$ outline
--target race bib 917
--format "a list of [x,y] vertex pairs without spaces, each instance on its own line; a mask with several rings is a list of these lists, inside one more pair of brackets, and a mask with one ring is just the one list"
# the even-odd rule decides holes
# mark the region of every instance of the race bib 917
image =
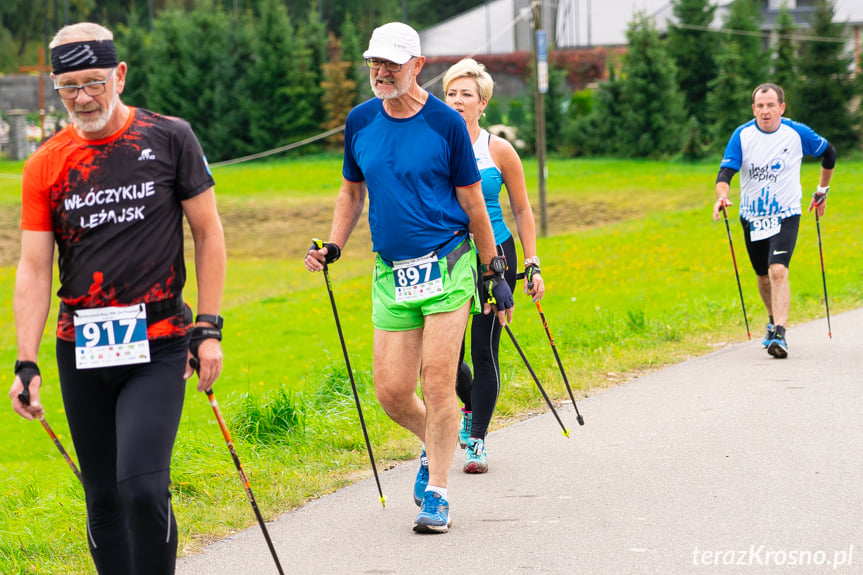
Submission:
[[142,303],[134,306],[97,308],[76,310],[74,314],[74,322],[76,338],[76,368],[85,369],[144,363],[150,362],[150,353],[147,335],[146,305]]

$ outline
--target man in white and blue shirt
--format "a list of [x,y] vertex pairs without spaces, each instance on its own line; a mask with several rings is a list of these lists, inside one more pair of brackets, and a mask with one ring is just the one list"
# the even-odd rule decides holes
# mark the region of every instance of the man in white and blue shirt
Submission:
[[763,343],[769,354],[777,358],[787,358],[788,348],[785,333],[790,304],[789,265],[796,241],[801,213],[802,189],[800,175],[802,158],[808,155],[822,158],[819,182],[809,206],[809,211],[815,209],[819,217],[824,215],[827,195],[836,160],[836,151],[829,142],[806,125],[782,117],[785,107],[783,89],[777,85],[766,83],[754,89],[752,108],[755,118],[737,128],[728,142],[715,185],[717,199],[713,208],[713,218],[717,221],[726,207],[732,205],[728,197],[731,179],[736,172],[741,171],[740,183],[741,191],[740,216],[750,260],[758,278],[759,292],[766,307],[769,319]]

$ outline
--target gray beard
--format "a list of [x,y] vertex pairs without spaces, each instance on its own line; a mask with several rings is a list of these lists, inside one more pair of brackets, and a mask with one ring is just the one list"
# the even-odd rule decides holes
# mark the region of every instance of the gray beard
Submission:
[[81,120],[74,111],[69,111],[69,115],[70,119],[81,132],[86,133],[93,133],[102,131],[110,120],[119,102],[119,94],[115,92],[109,103],[108,107],[104,109],[98,118],[93,120]]

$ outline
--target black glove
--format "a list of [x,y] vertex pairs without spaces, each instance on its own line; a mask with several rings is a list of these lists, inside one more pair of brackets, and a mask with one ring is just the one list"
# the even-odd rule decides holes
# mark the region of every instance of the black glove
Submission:
[[489,277],[484,277],[482,283],[482,290],[481,294],[484,302],[487,302],[496,306],[498,311],[504,311],[514,307],[514,300],[512,292],[502,273]]
[[337,244],[329,242],[322,242],[318,239],[314,239],[309,251],[315,250],[319,250],[323,248],[327,248],[327,253],[325,256],[325,264],[333,263],[339,259],[341,250]]
[[827,197],[827,191],[821,192],[817,191],[813,194],[812,199],[816,206],[820,206],[826,201]]
[[533,289],[533,276],[536,274],[541,274],[540,268],[535,264],[529,264],[525,269],[524,277],[526,277],[527,281],[527,285],[528,289]]
[[30,405],[30,400],[29,385],[32,379],[37,375],[41,375],[38,365],[34,362],[28,361],[16,361],[15,365],[14,372],[21,380],[23,385],[23,389],[18,396],[20,402],[24,405]]

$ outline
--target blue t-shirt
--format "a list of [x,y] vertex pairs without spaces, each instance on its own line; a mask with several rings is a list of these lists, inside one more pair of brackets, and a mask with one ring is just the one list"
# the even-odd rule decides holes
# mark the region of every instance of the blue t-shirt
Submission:
[[406,119],[393,118],[386,113],[381,99],[373,98],[351,110],[346,122],[343,177],[350,182],[366,182],[369,196],[369,220],[374,251],[389,261],[409,259],[423,256],[438,249],[440,257],[456,246],[468,228],[469,218],[457,201],[455,188],[469,186],[481,181],[465,122],[457,112],[429,93],[427,102],[417,114]]
[[726,148],[721,167],[727,167],[740,171],[740,185],[741,189],[740,214],[747,221],[766,216],[779,216],[783,218],[801,214],[802,188],[800,178],[801,160],[806,155],[821,156],[827,148],[827,141],[804,124],[783,118],[777,130],[767,133],[759,129],[754,119],[738,127],[733,134]]
[[473,147],[482,180],[482,189],[485,202],[492,226],[496,244],[499,245],[511,237],[512,235],[505,222],[499,197],[504,182],[500,170],[492,159],[489,147],[490,135],[485,129],[481,129],[480,133]]

